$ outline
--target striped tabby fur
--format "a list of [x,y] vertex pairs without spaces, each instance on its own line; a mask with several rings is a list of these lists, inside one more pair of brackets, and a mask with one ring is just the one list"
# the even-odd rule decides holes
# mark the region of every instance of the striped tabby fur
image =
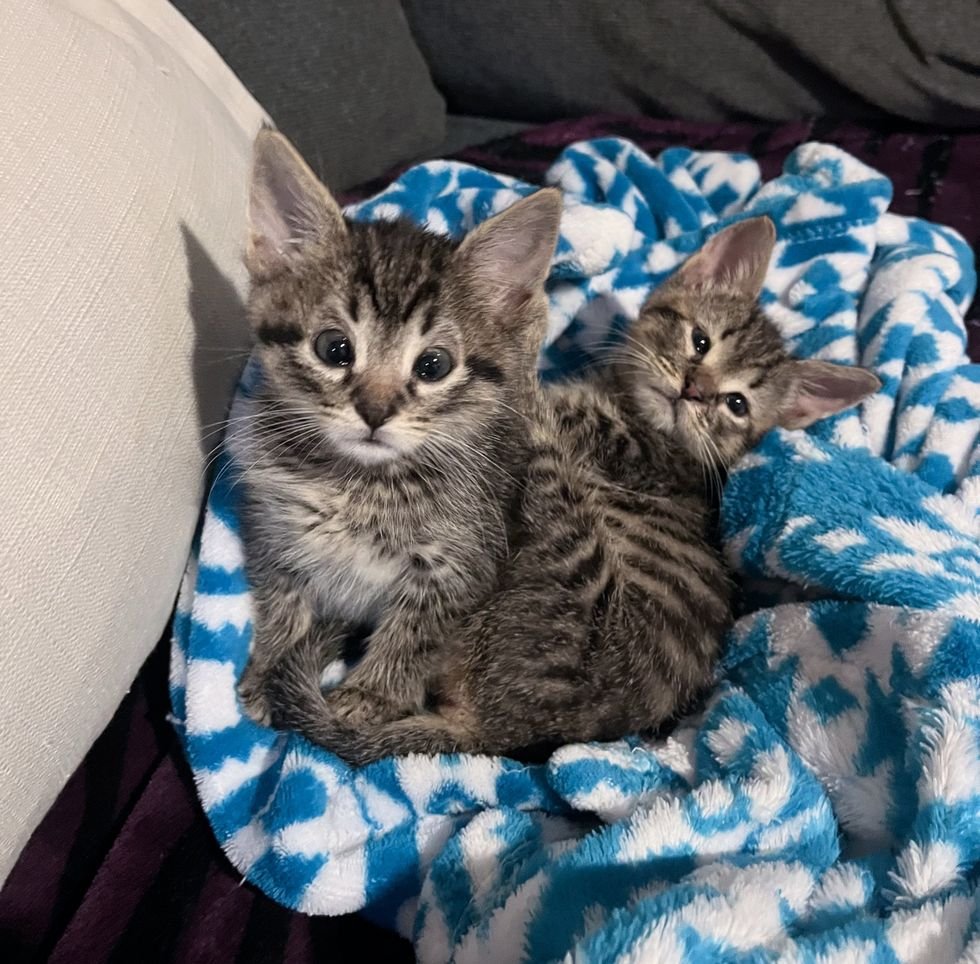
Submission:
[[511,556],[493,596],[451,631],[446,652],[429,684],[432,710],[376,725],[343,729],[324,713],[317,681],[321,659],[314,646],[297,648],[279,679],[276,716],[356,764],[405,752],[514,752],[526,747],[617,737],[658,727],[683,712],[711,683],[722,638],[731,621],[731,578],[710,534],[723,472],[773,425],[800,426],[854,403],[878,385],[866,370],[789,359],[777,331],[756,305],[774,241],[772,223],[760,217],[721,231],[652,296],[608,367],[588,379],[541,391],[530,409],[530,440]]
[[484,223],[459,245],[404,223],[351,224],[282,136],[265,130],[257,139],[249,210],[252,233],[245,261],[253,278],[248,307],[256,336],[262,383],[247,413],[233,424],[229,443],[242,472],[247,566],[255,604],[253,645],[240,692],[249,715],[266,722],[277,669],[294,646],[306,645],[324,662],[338,658],[351,637],[371,631],[367,656],[325,702],[316,693],[321,718],[348,725],[394,718],[422,708],[429,676],[447,627],[477,606],[495,585],[496,571],[507,550],[507,510],[513,494],[525,421],[518,414],[536,384],[535,365],[547,318],[542,285],[555,244],[561,205],[557,191],[541,191]]

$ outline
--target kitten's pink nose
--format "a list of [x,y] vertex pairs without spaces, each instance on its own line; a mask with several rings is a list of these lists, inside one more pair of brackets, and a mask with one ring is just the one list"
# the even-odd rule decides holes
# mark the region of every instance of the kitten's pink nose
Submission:
[[714,397],[717,390],[717,386],[710,372],[701,369],[697,369],[686,376],[685,383],[681,393],[681,397],[688,400],[701,402]]
[[372,430],[372,434],[393,416],[397,410],[397,405],[395,401],[366,395],[358,395],[353,402],[354,409],[364,422]]
[[703,395],[700,387],[697,382],[689,376],[686,380],[680,397],[688,400],[703,401]]

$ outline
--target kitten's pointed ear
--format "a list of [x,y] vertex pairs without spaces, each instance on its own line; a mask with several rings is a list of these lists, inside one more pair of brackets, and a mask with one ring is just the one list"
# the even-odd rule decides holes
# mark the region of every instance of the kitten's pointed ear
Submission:
[[758,298],[764,284],[776,237],[774,224],[769,217],[763,216],[736,222],[713,235],[700,250],[693,255],[680,267],[671,280],[688,285],[734,287],[753,300]]
[[817,361],[794,361],[790,362],[793,382],[793,388],[787,405],[781,413],[779,424],[788,429],[805,428],[817,420],[849,408],[875,392],[881,387],[881,381],[875,374],[864,368]]
[[524,303],[545,280],[556,245],[562,208],[561,196],[558,190],[550,188],[537,191],[476,227],[462,242],[457,255],[464,269],[491,302],[511,311]]
[[277,132],[266,128],[258,133],[254,145],[248,204],[249,234],[244,262],[254,278],[268,278],[289,267],[300,255],[305,242],[312,239],[324,240],[345,230],[341,211],[327,189],[323,186],[287,139]]

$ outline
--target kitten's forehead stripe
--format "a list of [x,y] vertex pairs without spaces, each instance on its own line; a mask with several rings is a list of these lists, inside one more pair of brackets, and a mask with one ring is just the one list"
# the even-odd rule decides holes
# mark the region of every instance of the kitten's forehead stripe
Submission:
[[380,319],[384,317],[384,312],[379,297],[379,293],[374,280],[373,274],[368,266],[362,263],[358,267],[354,280],[354,291],[359,294],[361,290],[366,293],[371,302],[375,315]]
[[280,322],[276,323],[264,321],[258,326],[257,333],[258,340],[266,344],[287,345],[294,345],[303,340],[303,331],[298,325],[287,322]]
[[419,313],[423,313],[422,333],[428,333],[435,321],[434,308],[441,295],[440,279],[446,274],[451,256],[456,246],[451,240],[428,233],[422,233],[416,227],[404,222],[377,222],[370,224],[354,223],[350,224],[351,260],[356,266],[350,283],[370,297],[378,325],[391,332],[408,323]]
[[[433,310],[433,303],[438,300],[439,292],[439,285],[437,280],[432,277],[421,282],[409,298],[405,306],[402,319],[402,323],[408,323],[419,308],[426,308],[426,321]],[[423,329],[423,334],[428,330]]]
[[424,314],[420,332],[423,335],[428,334],[434,326],[437,318],[436,305],[429,305]]

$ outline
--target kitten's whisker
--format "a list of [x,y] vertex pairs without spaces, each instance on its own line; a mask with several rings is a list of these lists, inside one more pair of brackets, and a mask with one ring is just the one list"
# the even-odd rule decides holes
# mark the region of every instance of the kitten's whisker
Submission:
[[[210,352],[227,351],[227,349],[221,346],[202,346],[200,345],[195,347],[194,351],[206,351]],[[247,355],[252,353],[252,349],[241,349],[243,350],[233,352],[232,354],[245,354]]]
[[703,433],[699,432],[696,437],[699,447],[699,453],[703,462],[710,474],[710,486],[708,486],[709,478],[705,476],[705,484],[708,491],[708,495],[713,501],[716,497],[719,502],[723,492],[723,483],[719,466],[723,463],[720,452],[715,441],[707,432]]
[[711,444],[716,456],[713,465],[716,478],[718,493],[718,500],[720,504],[723,493],[724,485],[724,481],[722,477],[722,469],[725,463],[714,439],[711,439]]
[[235,360],[246,359],[250,357],[250,353],[247,352],[243,353],[237,353],[208,358],[199,363],[205,367],[210,367]]
[[[312,424],[292,425],[293,430],[284,436],[277,435],[275,431],[268,431],[264,434],[260,431],[252,435],[252,441],[261,451],[257,458],[248,466],[243,469],[239,468],[239,476],[253,469],[267,457],[272,461],[279,457],[289,445],[317,428],[311,416],[305,416]],[[212,464],[223,454],[225,439],[218,444],[216,454],[208,461],[203,472],[205,477]],[[209,494],[215,487],[226,469],[233,461],[229,454],[229,462],[215,478],[209,490]],[[280,443],[274,452],[265,451],[270,444]]]
[[[208,438],[219,433],[224,432],[229,435],[246,424],[250,427],[270,427],[275,428],[280,422],[284,423],[288,420],[278,413],[265,413],[261,412],[227,419],[201,426],[202,429],[209,429],[202,434],[202,438]],[[295,419],[303,416],[298,415],[288,416],[288,419]]]
[[[248,431],[248,438],[258,444],[276,438],[282,430],[282,426],[275,422],[260,421],[252,423],[244,430],[240,424],[229,425],[224,437],[210,450],[212,454],[227,446],[228,442],[241,437],[240,432]],[[288,425],[288,431],[292,431],[297,425],[298,417],[294,416]],[[221,429],[217,429],[207,435],[215,434]]]
[[272,407],[264,406],[254,411],[235,412],[234,410],[226,417],[213,422],[201,424],[200,428],[210,428],[216,426],[224,426],[236,423],[262,418],[277,418],[290,415],[298,416],[311,414],[309,410],[296,407],[288,407],[282,406]]
[[618,357],[629,358],[645,363],[655,371],[666,377],[670,377],[671,374],[665,365],[663,360],[656,355],[646,346],[634,341],[635,348],[631,345],[624,346],[620,353],[617,353]]
[[281,457],[288,447],[306,436],[311,429],[305,426],[283,438],[276,439],[280,444],[276,447],[274,451],[262,451],[259,456],[248,465],[240,469],[239,475],[245,475],[254,470],[263,460],[268,459],[272,462]]
[[[450,446],[458,446],[465,452],[502,474],[513,482],[518,483],[517,479],[486,453],[476,448],[471,442],[438,430],[431,430],[427,435],[435,440],[442,440]],[[498,440],[491,437],[494,442]]]
[[516,415],[524,421],[530,421],[530,418],[526,412],[522,412],[499,399],[495,401],[500,406]]
[[624,348],[622,351],[618,352],[613,360],[615,364],[622,361],[631,360],[641,364],[665,376],[669,376],[669,372],[660,359],[647,350],[642,351],[632,348]]

